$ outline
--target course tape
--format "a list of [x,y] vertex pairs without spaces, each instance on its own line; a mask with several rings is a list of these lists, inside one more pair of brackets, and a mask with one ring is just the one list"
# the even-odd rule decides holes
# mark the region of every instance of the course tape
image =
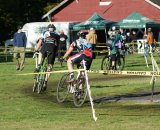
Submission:
[[[99,73],[104,74],[123,75],[130,75],[145,76],[160,76],[160,71],[158,72],[157,70],[156,72],[150,71],[125,71],[111,70],[87,70],[88,73]],[[16,75],[31,75],[40,74],[44,74],[59,73],[65,73],[70,71],[66,70],[61,70],[59,71],[44,72],[34,73],[29,73],[15,74]],[[73,72],[84,71],[84,69],[76,69],[74,70],[73,71]]]
[[[35,72],[31,73],[27,73],[17,74],[15,75],[30,75],[41,74],[45,74],[58,73],[65,73],[70,71],[68,70],[59,70],[61,71],[57,71],[45,72],[41,72],[33,73]],[[73,72],[84,71],[84,69],[76,69],[74,70],[73,71]]]
[[156,76],[160,76],[160,72],[155,71],[157,72],[149,71],[125,71],[111,70],[88,70],[89,73],[97,73],[110,74],[114,74],[119,75],[117,74],[122,75],[131,75],[146,76],[154,76],[152,75]]

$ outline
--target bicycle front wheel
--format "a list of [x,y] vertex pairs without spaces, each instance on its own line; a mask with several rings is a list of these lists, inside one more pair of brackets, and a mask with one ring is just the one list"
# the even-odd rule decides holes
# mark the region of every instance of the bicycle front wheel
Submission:
[[[46,74],[41,74],[43,73],[39,74],[38,78],[38,82],[37,93],[40,93],[44,92],[44,84],[46,76]],[[43,72],[47,72],[47,67],[42,67],[44,68],[40,71]]]
[[34,83],[33,88],[33,92],[39,91],[37,90],[38,88],[38,75],[37,75],[35,80]]
[[79,107],[83,105],[86,99],[87,95],[87,90],[86,81],[85,77],[82,77],[78,78],[78,79],[76,83],[75,91],[73,95],[74,106],[75,105],[77,107]]
[[119,58],[117,58],[116,63],[116,69],[119,70],[123,70],[125,65],[125,57],[122,55],[121,54]]
[[102,60],[101,65],[101,70],[109,70],[111,65],[109,64],[111,64],[110,61],[110,57],[109,56],[105,56]]
[[63,75],[60,80],[57,87],[57,101],[61,103],[62,102],[64,102],[69,92],[69,88],[70,84],[68,83],[69,79],[69,77],[70,73],[67,73]]

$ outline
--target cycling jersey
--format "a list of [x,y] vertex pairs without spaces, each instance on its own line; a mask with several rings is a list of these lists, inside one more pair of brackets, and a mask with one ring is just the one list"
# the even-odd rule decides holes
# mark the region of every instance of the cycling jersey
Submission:
[[72,47],[77,49],[79,53],[83,54],[89,57],[92,57],[92,44],[87,42],[87,40],[82,38],[77,39],[76,41],[71,44]]
[[59,40],[59,35],[57,33],[53,32],[45,31],[47,32],[44,32],[42,37],[45,43],[49,43],[57,45]]

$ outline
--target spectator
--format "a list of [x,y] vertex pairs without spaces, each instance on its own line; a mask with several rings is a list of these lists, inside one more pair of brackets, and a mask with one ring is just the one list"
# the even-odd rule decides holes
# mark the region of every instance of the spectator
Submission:
[[152,32],[151,28],[148,28],[147,32],[148,30],[147,35],[147,42],[150,46],[151,44],[152,49],[154,46],[154,36]]
[[127,32],[126,37],[126,41],[124,42],[128,43],[131,43],[132,39],[131,38],[130,32]]
[[58,53],[58,60],[59,62],[62,55],[63,57],[65,50],[66,52],[66,40],[68,39],[67,35],[65,35],[63,30],[61,30],[60,36],[60,40],[58,50],[59,50]]
[[93,29],[95,28],[90,28],[88,35],[86,35],[86,38],[88,42],[92,44],[93,55],[93,59],[97,58],[96,57],[96,53],[94,52],[96,49],[97,39],[97,35],[95,30]]
[[131,41],[136,42],[137,38],[136,32],[133,30],[130,37],[131,37]]
[[20,70],[22,71],[24,67],[25,57],[26,40],[27,39],[25,34],[26,33],[22,32],[22,26],[19,25],[17,28],[18,30],[14,35],[13,41],[14,47],[14,59],[16,63],[16,70]]

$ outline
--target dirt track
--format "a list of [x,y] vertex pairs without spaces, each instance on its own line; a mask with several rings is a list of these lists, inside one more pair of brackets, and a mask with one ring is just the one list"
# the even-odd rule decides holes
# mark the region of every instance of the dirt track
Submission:
[[[104,96],[98,97],[94,97],[94,101],[95,103],[106,102],[122,102],[131,101],[139,103],[150,103],[153,99],[153,102],[160,102],[160,89],[155,88],[153,95],[151,89],[149,89],[141,91],[135,93],[131,93],[122,95]],[[49,94],[51,91],[55,93],[56,92],[56,88],[58,81],[51,81],[53,82],[49,82],[48,87],[48,91],[50,92],[46,92],[43,94],[37,94],[32,92],[32,84],[24,90],[26,95],[33,96],[35,98],[42,98],[46,100],[50,100],[56,102],[56,98],[55,94],[54,96]],[[90,81],[102,80],[108,80],[123,79],[139,78],[141,76],[114,76],[114,78],[112,77],[113,78],[106,76],[101,76],[94,78],[90,78]],[[53,87],[55,88],[53,91]],[[53,100],[54,98],[55,100]]]

